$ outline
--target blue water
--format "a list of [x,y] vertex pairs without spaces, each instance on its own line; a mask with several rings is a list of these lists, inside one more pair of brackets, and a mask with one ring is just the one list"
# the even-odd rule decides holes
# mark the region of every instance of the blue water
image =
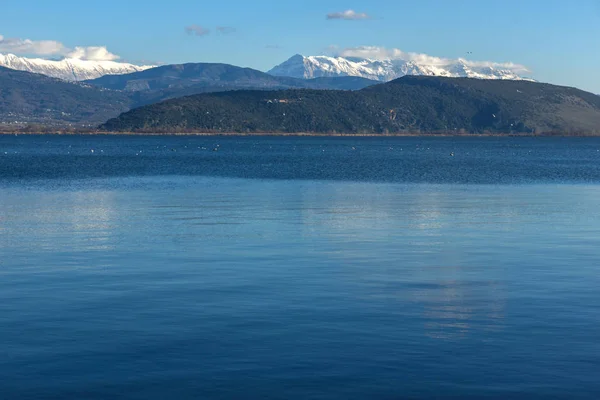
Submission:
[[564,399],[599,399],[600,395],[600,138],[369,138],[0,136],[0,399],[243,399],[549,398]]

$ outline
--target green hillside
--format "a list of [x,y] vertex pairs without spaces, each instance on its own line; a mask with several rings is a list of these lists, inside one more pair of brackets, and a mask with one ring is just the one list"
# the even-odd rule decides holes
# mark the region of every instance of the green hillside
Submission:
[[102,90],[86,85],[75,84],[37,74],[0,67],[0,122],[20,122],[29,123],[33,122],[52,125],[57,124],[64,125],[74,123],[98,124],[131,108],[132,100],[125,94],[118,92]]
[[480,80],[475,79],[407,76],[385,84],[371,86],[356,92],[342,91],[293,90],[267,91],[239,91],[196,95],[166,101],[132,110],[108,121],[100,128],[113,131],[181,132],[244,132],[386,133],[521,133],[600,134],[600,97],[577,89],[526,81]]

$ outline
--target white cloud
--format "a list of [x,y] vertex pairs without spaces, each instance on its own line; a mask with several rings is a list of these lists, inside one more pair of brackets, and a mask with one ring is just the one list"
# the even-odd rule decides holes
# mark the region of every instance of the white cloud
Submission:
[[364,13],[359,13],[355,11],[350,9],[342,12],[336,12],[327,14],[326,18],[329,20],[363,20],[372,18],[368,14]]
[[50,40],[34,41],[29,39],[11,38],[7,38],[1,35],[0,36],[0,52],[7,53],[44,55],[44,56],[60,54],[65,48],[63,44],[57,41]]
[[198,25],[194,24],[191,25],[186,27],[185,26],[185,31],[188,35],[203,36],[210,34],[210,30]]
[[487,61],[474,61],[461,58],[453,59],[438,57],[420,53],[406,52],[396,48],[388,49],[383,47],[371,46],[359,46],[361,47],[348,48],[337,51],[335,55],[343,57],[353,57],[377,60],[398,60],[411,61],[422,65],[441,66],[446,66],[461,61],[467,66],[476,67],[485,67],[498,68],[510,70],[516,73],[524,73],[531,72],[523,65],[517,64],[510,62],[502,63]]
[[62,56],[84,60],[103,61],[111,61],[119,59],[120,57],[108,51],[105,46],[89,46],[91,47],[78,46],[73,49],[66,47],[63,43],[52,40],[34,40],[18,38],[7,38],[0,34],[0,53],[10,53],[20,55],[53,56]]
[[105,46],[78,47],[66,54],[66,56],[70,58],[74,58],[83,60],[98,61],[114,61],[120,58],[119,56],[109,52]]

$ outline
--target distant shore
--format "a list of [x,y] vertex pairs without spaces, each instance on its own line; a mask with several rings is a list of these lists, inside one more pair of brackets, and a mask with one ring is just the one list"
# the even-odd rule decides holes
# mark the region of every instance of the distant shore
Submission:
[[235,132],[125,132],[118,132],[93,130],[61,130],[27,131],[15,129],[16,130],[0,130],[0,135],[55,135],[59,136],[80,135],[134,136],[258,136],[312,137],[600,137],[600,134],[588,133],[507,133],[487,133],[432,132],[428,133],[418,132],[410,133],[406,132],[396,133],[336,133],[296,132],[292,133],[272,132],[249,132],[245,133]]

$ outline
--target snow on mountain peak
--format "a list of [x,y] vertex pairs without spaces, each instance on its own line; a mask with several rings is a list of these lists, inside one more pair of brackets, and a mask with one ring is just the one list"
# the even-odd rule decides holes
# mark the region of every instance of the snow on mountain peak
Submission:
[[84,59],[77,57],[83,55],[81,49],[77,54],[73,53],[73,57],[60,60],[52,60],[37,58],[32,58],[20,57],[13,54],[0,54],[0,66],[12,69],[41,74],[69,81],[79,81],[97,78],[106,75],[125,74],[140,71],[154,67],[155,66],[141,66],[109,60],[102,60]]
[[479,62],[462,59],[451,60],[411,53],[404,53],[399,50],[381,52],[378,48],[378,54],[391,57],[389,58],[377,58],[363,57],[373,53],[373,48],[364,48],[363,51],[345,52],[343,56],[308,56],[296,55],[268,72],[273,75],[308,79],[324,77],[355,76],[385,82],[407,75],[419,75],[489,79],[530,80],[519,73],[527,70],[523,67],[513,64],[501,64],[489,62]]

